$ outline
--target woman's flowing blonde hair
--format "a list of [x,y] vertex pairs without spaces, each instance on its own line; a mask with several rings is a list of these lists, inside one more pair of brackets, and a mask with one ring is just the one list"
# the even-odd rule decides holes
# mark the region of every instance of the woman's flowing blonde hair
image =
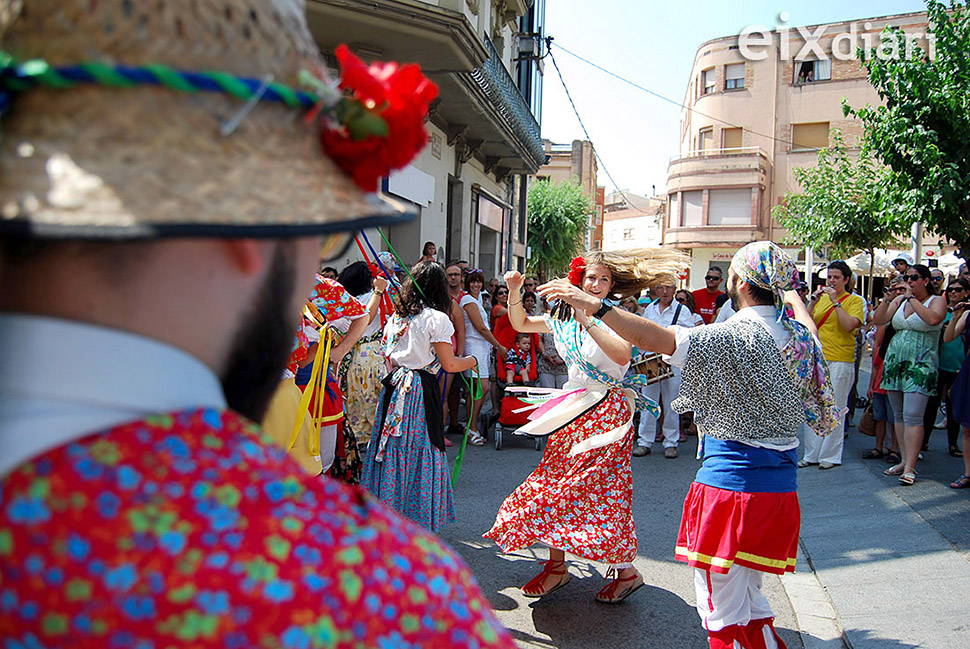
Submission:
[[631,295],[637,295],[645,288],[659,284],[662,280],[669,280],[671,274],[675,277],[690,266],[690,257],[681,251],[669,249],[644,247],[615,251],[592,251],[585,254],[586,267],[597,264],[607,267],[611,272],[614,284],[609,297],[618,300]]

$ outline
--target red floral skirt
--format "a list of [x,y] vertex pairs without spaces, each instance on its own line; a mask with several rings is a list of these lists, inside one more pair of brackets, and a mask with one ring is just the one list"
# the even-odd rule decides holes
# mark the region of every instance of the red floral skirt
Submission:
[[635,431],[631,429],[621,441],[571,457],[567,455],[574,444],[622,425],[630,419],[630,407],[622,390],[613,389],[601,403],[550,436],[539,467],[502,504],[494,525],[484,536],[497,542],[504,552],[510,552],[539,543],[591,560],[615,564],[632,562],[636,555],[637,541],[631,506],[632,490],[631,454]]
[[751,493],[731,491],[693,482],[685,500],[675,554],[676,559],[697,567],[724,574],[735,564],[759,571],[778,574],[795,571],[800,521],[800,508],[796,492],[778,493]]

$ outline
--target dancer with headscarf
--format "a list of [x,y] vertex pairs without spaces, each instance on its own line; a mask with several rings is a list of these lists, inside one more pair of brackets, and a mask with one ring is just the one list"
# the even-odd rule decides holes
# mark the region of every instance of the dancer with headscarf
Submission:
[[[797,435],[804,421],[822,437],[838,429],[839,416],[826,367],[810,315],[795,291],[790,290],[798,275],[793,259],[771,242],[756,242],[743,247],[732,260],[727,287],[736,314],[723,323],[697,328],[663,327],[619,309],[607,309],[602,318],[613,330],[640,348],[663,353],[670,364],[684,367],[680,396],[672,404],[675,411],[693,411],[701,438],[702,465],[686,497],[675,557],[694,567],[697,606],[712,649],[733,649],[735,642],[746,649],[770,649],[786,646],[774,629],[771,607],[761,591],[762,573],[794,572],[801,514],[796,493]],[[598,301],[560,280],[541,287],[543,297],[564,300],[575,308],[600,309]],[[790,319],[785,307],[791,307],[795,317]]]
[[[634,391],[634,379],[623,380],[631,359],[631,346],[600,321],[600,299],[632,296],[656,281],[663,272],[678,272],[688,260],[680,253],[656,249],[639,249],[620,252],[592,252],[573,260],[569,280],[562,280],[590,299],[595,308],[585,310],[562,307],[551,316],[527,316],[521,299],[508,302],[511,325],[522,333],[554,333],[556,350],[569,367],[564,392],[535,412],[535,418],[519,430],[533,435],[550,435],[540,466],[503,502],[492,528],[486,534],[507,553],[539,543],[549,548],[549,559],[540,573],[521,589],[527,597],[543,597],[567,584],[570,578],[565,561],[566,552],[611,566],[606,574],[609,581],[595,597],[602,603],[619,603],[643,585],[643,578],[633,565],[638,545],[632,513],[632,474],[631,469],[633,402],[640,408],[656,409],[656,405]],[[504,276],[511,295],[518,296],[524,277],[514,270]]]

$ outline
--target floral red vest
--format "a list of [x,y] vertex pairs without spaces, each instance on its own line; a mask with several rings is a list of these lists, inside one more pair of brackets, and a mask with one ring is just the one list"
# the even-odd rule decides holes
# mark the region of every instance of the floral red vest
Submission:
[[16,469],[0,481],[0,632],[10,646],[35,647],[287,647],[515,647],[494,616],[465,565],[436,539],[358,490],[324,478],[309,478],[255,426],[230,411],[198,410],[162,415],[112,429],[57,448]]

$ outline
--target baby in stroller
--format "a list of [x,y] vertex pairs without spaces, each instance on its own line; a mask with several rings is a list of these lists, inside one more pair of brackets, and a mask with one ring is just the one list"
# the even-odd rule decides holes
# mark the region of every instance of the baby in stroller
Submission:
[[[520,399],[529,393],[507,390],[512,386],[529,386],[536,385],[538,375],[536,347],[534,343],[535,334],[517,333],[504,362],[499,359],[499,364],[504,367],[505,372],[498,372],[498,388],[502,395],[497,413],[482,422],[481,430],[487,429],[494,425],[494,437],[495,449],[500,450],[503,446],[505,436],[528,421],[528,403]],[[541,438],[535,437],[534,444],[536,449],[541,450]]]
[[515,338],[515,343],[508,353],[505,362],[506,383],[513,384],[518,380],[523,384],[527,384],[530,382],[531,346],[531,338],[529,333],[518,333]]

